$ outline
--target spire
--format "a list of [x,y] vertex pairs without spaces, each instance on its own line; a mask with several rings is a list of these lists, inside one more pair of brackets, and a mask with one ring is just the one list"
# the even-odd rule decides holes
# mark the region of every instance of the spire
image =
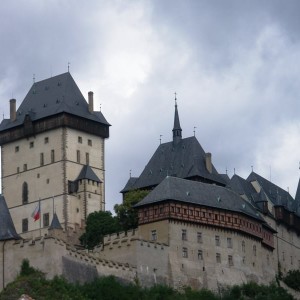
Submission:
[[49,230],[54,229],[63,229],[61,225],[57,216],[56,211],[53,216],[53,218],[49,228]]
[[179,116],[177,106],[177,102],[176,91],[175,94],[175,111],[174,122],[174,126],[172,132],[173,130],[173,141],[176,145],[182,138],[182,130],[180,126]]

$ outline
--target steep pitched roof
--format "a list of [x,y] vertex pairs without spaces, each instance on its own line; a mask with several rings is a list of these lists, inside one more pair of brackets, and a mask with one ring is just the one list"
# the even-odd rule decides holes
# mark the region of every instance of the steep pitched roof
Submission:
[[230,185],[232,189],[233,190],[240,195],[244,195],[246,196],[248,200],[252,202],[253,200],[254,195],[257,193],[251,183],[238,175],[234,174],[236,175],[233,175],[230,181]]
[[234,211],[245,214],[261,221],[263,221],[263,219],[251,204],[243,199],[238,194],[227,188],[215,185],[168,176],[142,200],[134,206],[139,207],[146,205],[150,205],[154,203],[171,200],[195,204],[227,210]]
[[60,223],[57,215],[56,212],[55,212],[53,216],[53,218],[51,223],[48,229],[50,230],[55,229],[63,229]]
[[101,183],[102,182],[89,165],[84,165],[81,171],[76,180],[86,179]]
[[26,115],[29,115],[32,121],[33,121],[45,118],[61,113],[67,113],[101,123],[108,126],[110,125],[103,116],[101,112],[89,112],[87,102],[83,96],[74,80],[69,72],[68,72],[34,83],[25,98],[17,110],[16,119],[15,121],[10,121],[10,119],[4,119],[0,125],[0,131],[12,128],[23,124]]
[[20,239],[20,237],[17,233],[7,206],[5,199],[2,194],[1,196],[0,194],[0,241],[14,239]]
[[247,181],[251,182],[253,181],[257,181],[266,194],[267,196],[274,205],[280,205],[284,206],[287,210],[296,212],[298,209],[298,201],[295,201],[291,195],[289,193],[278,186],[271,182],[254,172],[253,172],[248,176]]
[[134,186],[138,178],[139,177],[130,177],[125,186],[121,192],[122,193],[126,191],[133,190],[134,188]]
[[[159,146],[141,174],[131,188],[133,189],[148,188],[158,185],[167,175],[183,178],[188,178],[199,177],[214,183],[220,184],[225,186],[226,184],[225,180],[219,175],[214,166],[212,166],[212,174],[206,169],[205,158],[205,153],[198,141],[195,137],[188,137],[190,138],[181,139],[176,145],[172,142],[164,143]],[[127,191],[124,187],[123,192]]]
[[299,177],[298,185],[295,197],[295,199],[299,204],[300,202],[300,179]]

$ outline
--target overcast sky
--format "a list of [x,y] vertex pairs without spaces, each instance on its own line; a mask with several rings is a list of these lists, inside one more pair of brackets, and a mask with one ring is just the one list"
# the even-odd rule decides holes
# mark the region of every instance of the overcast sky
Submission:
[[120,191],[127,181],[131,170],[133,176],[139,175],[158,146],[161,134],[163,143],[171,140],[174,114],[174,92],[177,92],[179,114],[184,137],[192,136],[195,127],[198,140],[206,152],[211,152],[214,165],[220,173],[225,173],[227,168],[230,178],[234,172],[245,178],[251,173],[251,165],[257,173],[286,189],[294,196],[299,179],[300,119],[299,115],[300,107],[300,1],[286,0],[244,0],[193,0],[113,1],[12,0],[0,2],[0,113],[9,116],[9,99],[15,97],[18,107],[32,85],[34,73],[37,81],[65,72],[70,61],[70,72],[86,98],[88,91],[93,90],[96,109],[100,107],[107,120],[112,124],[109,139],[106,143],[106,209],[113,210],[113,204],[122,202]]

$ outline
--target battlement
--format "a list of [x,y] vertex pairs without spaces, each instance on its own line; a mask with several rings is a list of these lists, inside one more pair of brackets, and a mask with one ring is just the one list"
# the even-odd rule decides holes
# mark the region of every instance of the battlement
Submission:
[[129,238],[130,239],[134,237],[138,237],[138,229],[131,229],[131,230],[115,233],[108,235],[104,236],[103,244],[105,245],[106,244],[111,242],[112,241],[116,240]]

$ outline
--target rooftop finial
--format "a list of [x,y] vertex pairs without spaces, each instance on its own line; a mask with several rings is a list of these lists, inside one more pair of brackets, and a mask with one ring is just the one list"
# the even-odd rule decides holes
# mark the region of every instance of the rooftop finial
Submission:
[[132,170],[130,168],[129,172],[130,170],[129,174],[131,179],[131,174]]
[[177,107],[177,93],[176,92],[174,93],[175,97],[175,104]]
[[160,143],[161,145],[161,140],[163,139],[161,139],[163,135],[160,135]]
[[69,73],[70,66],[70,62],[68,62],[68,71]]
[[195,129],[198,128],[194,126],[194,131],[193,129],[194,137],[195,135],[196,130]]
[[253,165],[251,165],[251,169],[253,173]]
[[35,74],[33,74],[33,83],[35,83]]

